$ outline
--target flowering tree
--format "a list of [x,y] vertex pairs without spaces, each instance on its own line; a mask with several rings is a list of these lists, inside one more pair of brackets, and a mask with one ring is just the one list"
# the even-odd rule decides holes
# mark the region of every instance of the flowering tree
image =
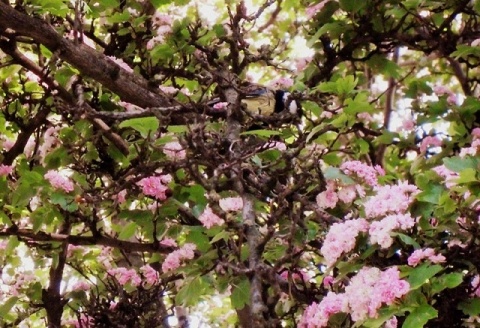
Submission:
[[[293,0],[237,1],[101,0],[93,1],[31,0],[27,1],[0,1],[0,149],[0,322],[2,326],[95,327],[163,327],[192,325],[199,321],[215,326],[270,327],[445,327],[474,326],[480,320],[479,159],[480,131],[478,71],[480,2],[473,0],[337,0],[303,3]],[[246,113],[244,103],[250,81],[292,92],[287,102],[297,101],[303,108],[302,118],[285,111],[267,116]]]

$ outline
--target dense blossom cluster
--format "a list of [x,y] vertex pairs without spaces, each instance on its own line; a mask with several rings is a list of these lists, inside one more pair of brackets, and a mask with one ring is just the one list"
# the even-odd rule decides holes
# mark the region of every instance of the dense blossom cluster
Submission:
[[222,225],[226,222],[211,210],[213,209],[211,209],[208,205],[203,212],[198,218],[201,223],[208,229],[216,225]]
[[375,188],[376,194],[368,199],[364,204],[365,209],[365,213],[368,218],[380,217],[390,213],[404,213],[408,208],[412,202],[416,194],[418,194],[419,190],[415,185],[411,185],[405,182],[400,182],[396,185],[391,185],[379,186]]
[[194,259],[195,254],[194,252],[196,248],[196,245],[191,243],[185,243],[180,249],[176,250],[169,254],[167,256],[162,264],[162,271],[167,272],[175,270],[181,266],[182,261]]
[[152,196],[159,200],[164,200],[168,198],[167,193],[170,189],[165,185],[171,180],[170,176],[163,175],[161,176],[153,176],[144,178],[137,182],[137,185],[141,187],[142,191],[145,195]]
[[385,174],[384,170],[379,166],[372,167],[359,161],[347,161],[342,164],[340,168],[344,173],[348,175],[355,176],[355,175],[359,178],[365,181],[369,186],[374,187],[378,185],[378,177]]
[[446,261],[446,259],[443,255],[439,254],[435,254],[435,250],[431,248],[427,248],[423,249],[419,249],[414,251],[409,257],[407,261],[408,261],[408,265],[415,267],[416,266],[423,260],[426,259],[433,263],[442,263]]
[[387,216],[381,220],[372,222],[369,229],[370,243],[374,244],[378,244],[384,249],[388,248],[393,244],[393,239],[390,233],[394,230],[406,230],[413,227],[415,224],[415,220],[411,216],[409,212],[405,214],[392,214]]
[[[384,271],[373,267],[363,267],[350,281],[344,293],[338,293],[330,292],[324,297],[320,303],[313,303],[306,309],[299,323],[299,327],[304,328],[316,328],[327,327],[330,316],[336,313],[342,312],[350,314],[353,321],[360,322],[368,318],[376,318],[378,315],[378,311],[383,304],[390,305],[397,299],[408,293],[410,286],[407,281],[400,279],[400,274],[397,267],[391,267]],[[392,326],[397,321],[392,318],[388,325]]]
[[182,145],[177,141],[173,141],[168,143],[163,147],[163,151],[164,153],[169,159],[174,160],[180,160],[185,159],[186,155],[186,151]]
[[66,192],[70,192],[74,190],[74,185],[72,181],[67,177],[58,171],[53,170],[49,170],[44,176],[54,188],[63,190]]
[[118,267],[120,268],[112,268],[108,270],[107,271],[108,275],[115,277],[119,284],[124,285],[128,284],[129,283],[133,286],[137,286],[141,284],[141,279],[137,272],[133,269],[129,269],[122,267]]
[[232,211],[240,211],[243,207],[243,201],[241,197],[227,197],[219,200],[219,205],[221,209],[227,212]]

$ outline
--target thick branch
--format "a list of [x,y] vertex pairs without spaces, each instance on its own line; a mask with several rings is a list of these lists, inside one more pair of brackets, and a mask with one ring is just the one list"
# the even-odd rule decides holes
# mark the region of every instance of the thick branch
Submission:
[[166,247],[156,243],[140,243],[120,240],[107,236],[102,235],[96,236],[86,236],[72,235],[57,233],[53,233],[35,232],[30,229],[2,229],[0,232],[0,237],[12,236],[16,236],[24,240],[31,242],[36,242],[40,243],[45,242],[68,242],[68,244],[77,245],[99,245],[139,252],[150,252],[169,253],[174,249],[171,247]]
[[128,72],[110,60],[104,55],[89,47],[83,44],[76,44],[69,40],[64,38],[45,22],[39,19],[31,17],[14,9],[7,4],[0,2],[0,31],[10,29],[14,30],[18,34],[29,37],[39,43],[44,45],[60,58],[79,69],[82,75],[88,76],[97,81],[113,92],[119,95],[122,100],[135,104],[141,107],[163,107],[172,105],[171,101],[160,93],[160,91],[149,87],[147,81],[138,75]]

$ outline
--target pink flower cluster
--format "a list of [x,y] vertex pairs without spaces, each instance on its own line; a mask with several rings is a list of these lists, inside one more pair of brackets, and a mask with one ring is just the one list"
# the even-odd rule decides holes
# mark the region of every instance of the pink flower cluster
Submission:
[[455,105],[457,102],[457,96],[451,90],[444,86],[435,86],[433,89],[434,93],[439,97],[446,95],[447,95],[447,102],[451,105]]
[[430,146],[439,147],[442,145],[442,141],[436,136],[426,136],[422,141],[420,147],[420,151],[421,153],[425,153]]
[[159,200],[165,200],[168,198],[166,193],[170,190],[165,184],[170,181],[170,176],[161,175],[163,176],[153,176],[144,178],[137,182],[137,185],[141,187],[143,194],[154,197]]
[[193,259],[195,255],[194,252],[196,248],[196,245],[192,243],[185,243],[180,249],[176,250],[171,253],[167,255],[162,265],[162,271],[167,272],[175,270],[181,266],[181,262],[185,260],[189,260]]
[[328,267],[334,265],[335,263],[342,254],[349,252],[354,249],[356,242],[356,238],[360,232],[364,232],[368,231],[369,226],[367,221],[364,219],[354,219],[339,223],[335,223],[330,227],[320,251],[325,260]]
[[121,285],[125,285],[129,283],[133,286],[137,286],[141,284],[141,279],[140,277],[134,269],[129,269],[122,267],[118,268],[114,268],[107,270],[108,274],[115,277],[115,278]]
[[[383,271],[377,268],[369,267],[363,267],[351,280],[344,293],[337,294],[333,292],[329,292],[320,303],[314,303],[306,309],[299,323],[299,327],[304,328],[319,328],[328,326],[328,321],[331,315],[341,312],[350,314],[353,321],[360,321],[370,318],[376,318],[378,315],[378,310],[383,304],[390,305],[397,299],[408,293],[410,286],[407,281],[400,279],[400,274],[397,267],[393,267]],[[393,320],[388,323],[393,325],[395,320]]]
[[213,109],[220,111],[222,111],[226,109],[228,105],[228,102],[218,102],[213,105]]
[[208,205],[203,212],[199,217],[198,219],[203,225],[205,227],[208,229],[216,225],[222,225],[226,222],[225,221],[213,212],[211,208]]
[[269,87],[273,89],[287,89],[293,86],[293,80],[290,78],[285,77],[281,77],[274,80],[269,83]]
[[369,234],[370,238],[369,239],[371,244],[377,243],[384,249],[385,249],[391,246],[393,242],[393,239],[390,234],[394,230],[406,230],[414,226],[415,220],[411,216],[409,212],[405,214],[392,214],[387,216],[379,221],[372,222],[370,225]]
[[415,185],[411,185],[406,182],[398,182],[398,185],[389,185],[376,187],[375,190],[376,194],[364,203],[365,211],[367,218],[379,217],[389,213],[404,213],[408,208],[416,195],[419,191]]
[[173,24],[173,20],[171,16],[157,11],[153,17],[153,24],[157,29],[155,30],[156,36],[147,42],[146,48],[149,50],[153,49],[156,44],[159,44],[164,42],[166,36],[171,33]]
[[158,281],[159,277],[158,272],[149,265],[145,265],[141,267],[140,266],[140,271],[145,279],[147,284],[149,285],[153,285]]
[[227,212],[231,211],[236,212],[234,211],[239,211],[243,209],[243,201],[241,197],[227,197],[219,200],[219,205],[222,210]]
[[439,254],[435,254],[435,250],[431,248],[426,248],[424,249],[420,249],[416,250],[409,256],[408,261],[408,265],[415,267],[416,266],[423,260],[426,259],[433,263],[442,263],[446,261],[446,259],[443,255]]
[[72,291],[86,291],[90,290],[91,286],[91,285],[84,281],[80,281],[76,283],[72,286]]
[[317,204],[320,209],[331,208],[335,207],[339,200],[345,204],[349,204],[354,201],[357,196],[357,194],[362,197],[366,194],[362,186],[358,185],[343,185],[336,183],[332,181],[328,181],[326,190],[322,192],[317,195],[316,200]]
[[334,185],[332,184],[328,184],[326,190],[321,192],[317,195],[316,200],[317,204],[320,209],[330,208],[334,208],[336,205],[338,201],[338,196],[334,189]]
[[49,170],[44,176],[54,188],[63,190],[66,192],[70,192],[74,190],[74,185],[72,181],[67,177],[66,177],[59,172],[54,170]]
[[328,292],[328,294],[324,297],[320,303],[314,303],[307,307],[302,316],[298,324],[298,328],[319,328],[328,326],[328,321],[330,316],[337,313],[344,312],[344,313],[348,312],[348,300],[344,296],[344,294],[337,294],[333,292]]
[[163,152],[169,159],[174,160],[182,160],[186,158],[186,151],[182,145],[177,141],[173,141],[164,145],[163,150]]
[[13,169],[13,166],[9,166],[2,164],[0,166],[0,176],[6,176],[12,173]]
[[441,166],[434,167],[432,170],[444,179],[445,184],[447,188],[449,188],[456,185],[457,184],[455,180],[459,178],[459,174],[446,168],[445,165],[439,165]]
[[374,187],[378,185],[378,175],[385,175],[384,170],[378,165],[374,167],[368,165],[356,160],[352,161],[348,161],[343,163],[340,168],[345,174],[350,175],[355,175],[360,178],[364,180],[368,185]]
[[177,247],[177,244],[175,240],[171,238],[167,237],[164,237],[160,242],[159,241],[160,245],[167,247]]

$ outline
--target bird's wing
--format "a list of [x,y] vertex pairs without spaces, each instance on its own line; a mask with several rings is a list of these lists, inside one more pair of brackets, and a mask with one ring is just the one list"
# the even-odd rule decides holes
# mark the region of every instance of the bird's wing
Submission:
[[275,97],[274,93],[270,90],[264,87],[259,89],[251,90],[242,101],[245,106],[247,112],[253,115],[262,115],[266,116],[270,115],[274,112],[275,106]]

